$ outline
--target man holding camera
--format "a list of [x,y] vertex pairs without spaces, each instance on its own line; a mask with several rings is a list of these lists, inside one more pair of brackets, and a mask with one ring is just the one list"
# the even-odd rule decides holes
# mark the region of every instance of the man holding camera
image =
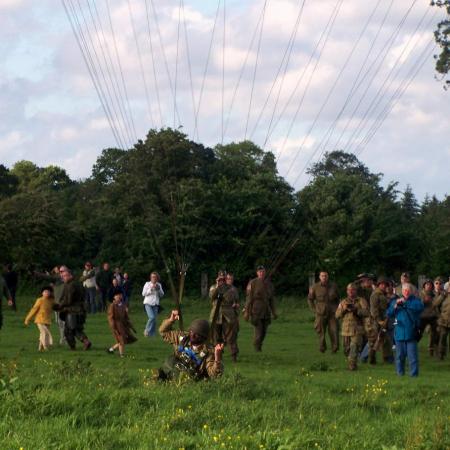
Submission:
[[210,321],[212,328],[212,339],[214,343],[223,343],[229,346],[231,353],[232,361],[236,362],[238,353],[237,338],[239,327],[238,315],[239,313],[239,297],[237,289],[233,284],[233,274],[219,270],[215,285],[211,286],[209,294],[212,302],[212,309],[210,315]]
[[337,319],[341,319],[343,341],[344,347],[344,353],[348,360],[348,368],[353,371],[357,369],[357,358],[362,346],[364,331],[364,320],[369,314],[368,302],[363,298],[357,296],[357,285],[351,282],[347,287],[347,297],[339,303],[338,307],[335,314]]

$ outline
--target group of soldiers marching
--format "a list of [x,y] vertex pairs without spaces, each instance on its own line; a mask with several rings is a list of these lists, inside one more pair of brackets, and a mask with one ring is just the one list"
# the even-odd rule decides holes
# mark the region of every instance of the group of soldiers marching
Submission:
[[420,324],[417,325],[419,337],[427,327],[429,331],[429,352],[431,356],[436,355],[441,359],[445,358],[450,327],[450,288],[444,289],[443,279],[439,278],[424,281],[420,294],[415,286],[411,284],[409,274],[404,272],[397,287],[395,281],[381,276],[375,282],[375,277],[366,273],[360,274],[355,282],[349,283],[346,288],[346,297],[339,302],[337,285],[329,280],[328,273],[322,270],[319,275],[319,281],[309,289],[308,303],[315,316],[314,327],[319,337],[319,351],[326,352],[326,334],[327,330],[330,338],[332,352],[337,352],[339,347],[338,322],[341,321],[341,334],[343,338],[344,353],[348,360],[349,370],[356,370],[358,358],[376,365],[376,353],[381,351],[384,362],[392,363],[395,344],[393,335],[394,321],[387,315],[389,306],[402,298],[402,286],[409,289],[411,295],[420,298],[421,302]]

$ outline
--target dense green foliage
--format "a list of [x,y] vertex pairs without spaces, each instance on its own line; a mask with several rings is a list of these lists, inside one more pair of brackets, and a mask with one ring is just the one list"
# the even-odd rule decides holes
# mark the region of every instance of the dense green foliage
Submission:
[[438,73],[443,75],[446,80],[446,86],[450,86],[450,81],[447,76],[450,71],[450,0],[432,0],[430,5],[442,8],[446,13],[446,18],[438,23],[435,33],[435,39],[440,48],[440,54],[436,58],[436,70]]
[[[38,330],[33,324],[26,330],[22,324],[25,311],[32,303],[32,297],[20,297],[18,314],[5,310],[5,325],[1,331],[0,384],[0,448],[29,450],[68,449],[240,449],[444,449],[450,447],[450,409],[449,404],[450,360],[436,361],[426,354],[426,336],[420,345],[421,374],[417,379],[396,377],[393,365],[361,366],[357,372],[348,372],[343,354],[319,354],[311,316],[302,299],[280,300],[278,320],[271,325],[262,354],[253,353],[251,342],[251,326],[242,321],[239,343],[241,350],[239,362],[232,365],[229,354],[225,352],[225,375],[218,381],[193,383],[163,384],[151,382],[151,369],[157,367],[172,350],[160,338],[146,339],[140,336],[138,342],[126,348],[126,358],[107,354],[104,349],[113,343],[104,314],[88,316],[86,331],[95,345],[88,353],[57,346],[47,353],[37,353]],[[207,302],[192,299],[185,304],[186,320],[207,315]],[[138,330],[142,330],[147,318],[135,298],[131,317]],[[52,325],[53,337],[57,337],[56,327]]]
[[24,277],[29,267],[48,268],[63,263],[79,269],[87,259],[99,264],[105,260],[122,267],[141,283],[153,269],[175,276],[187,268],[187,288],[198,293],[200,273],[206,271],[212,276],[221,267],[235,271],[237,282],[243,285],[253,273],[255,265],[262,263],[276,271],[275,283],[282,292],[295,292],[306,287],[309,273],[326,267],[339,282],[347,282],[359,272],[368,271],[395,276],[404,270],[431,275],[446,275],[450,264],[450,196],[441,201],[432,198],[419,205],[410,188],[401,194],[393,183],[383,188],[381,174],[374,174],[353,155],[340,151],[328,153],[309,169],[310,183],[297,193],[278,173],[273,154],[262,150],[250,141],[217,146],[212,149],[191,141],[180,131],[164,129],[158,131],[152,130],[130,150],[106,149],[97,160],[88,180],[72,181],[63,169],[52,166],[41,168],[28,161],[17,162],[10,170],[0,165],[0,254],[3,262],[13,261]]

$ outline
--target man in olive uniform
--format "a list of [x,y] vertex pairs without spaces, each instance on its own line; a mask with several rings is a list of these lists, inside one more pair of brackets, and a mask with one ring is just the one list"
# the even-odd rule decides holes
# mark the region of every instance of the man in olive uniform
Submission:
[[369,364],[376,364],[376,351],[380,348],[382,348],[383,360],[386,362],[393,362],[392,347],[392,342],[387,332],[388,324],[387,310],[389,305],[389,300],[386,295],[386,291],[389,280],[384,277],[379,277],[377,281],[377,286],[370,298],[370,314],[372,319],[372,323],[377,333],[376,341],[373,343],[373,334],[369,339]]
[[82,342],[84,350],[88,350],[92,345],[84,332],[84,326],[86,315],[84,304],[84,292],[82,284],[74,278],[69,269],[63,267],[60,271],[64,286],[60,301],[60,304],[56,303],[53,308],[63,316],[64,320],[64,332],[66,340],[71,350],[75,349],[76,344],[75,337]]
[[357,297],[363,297],[369,305],[370,297],[374,289],[374,275],[366,273],[362,273],[357,276],[357,282],[356,280],[357,288]]
[[433,306],[438,314],[437,322],[439,339],[438,344],[438,355],[439,359],[443,360],[447,352],[447,345],[448,335],[450,331],[450,292],[446,292],[443,288],[443,280],[440,278],[436,278],[435,283],[435,294],[433,302]]
[[357,358],[362,348],[364,329],[364,320],[369,314],[368,302],[362,297],[357,297],[357,285],[351,282],[347,287],[347,297],[340,302],[336,311],[336,318],[341,320],[342,331],[341,332],[344,342],[344,353],[347,357],[349,370],[357,370]]
[[321,271],[319,275],[319,282],[315,283],[309,290],[308,297],[308,302],[310,309],[315,313],[315,320],[314,327],[319,337],[319,348],[320,352],[326,352],[326,343],[325,334],[328,329],[333,354],[339,349],[338,327],[335,315],[338,303],[338,292],[336,283],[329,281],[329,274],[325,271]]
[[158,369],[158,380],[172,380],[184,375],[194,380],[198,380],[206,378],[216,378],[223,374],[223,365],[222,360],[223,346],[222,342],[212,347],[207,344],[210,329],[208,321],[200,319],[193,320],[187,332],[171,330],[175,321],[179,320],[179,311],[173,310],[169,318],[165,319],[160,326],[159,331],[164,341],[173,345],[174,350],[174,354],[167,359],[162,368]]
[[429,326],[429,343],[428,348],[430,356],[433,356],[437,347],[439,339],[437,331],[437,314],[436,309],[433,304],[434,296],[435,296],[433,279],[428,279],[423,283],[420,295],[424,308],[420,316],[420,327],[422,336],[426,327]]
[[238,348],[237,341],[239,326],[238,313],[239,315],[239,297],[237,289],[233,284],[234,279],[232,274],[219,271],[215,286],[211,286],[209,294],[212,302],[212,308],[210,316],[210,322],[213,327],[212,333],[213,343],[223,343],[229,346],[233,362],[237,361]]
[[10,307],[13,303],[12,297],[4,280],[2,276],[0,274],[0,329],[2,328],[3,320],[3,318],[1,304],[3,298],[4,296],[7,301]]
[[246,302],[244,310],[244,319],[251,322],[254,327],[254,336],[253,343],[256,352],[261,352],[262,348],[262,344],[266,335],[268,327],[271,322],[271,318],[275,319],[278,317],[275,310],[274,291],[272,283],[266,276],[266,271],[264,266],[258,266],[256,271],[257,277],[253,279],[248,283],[246,291]]

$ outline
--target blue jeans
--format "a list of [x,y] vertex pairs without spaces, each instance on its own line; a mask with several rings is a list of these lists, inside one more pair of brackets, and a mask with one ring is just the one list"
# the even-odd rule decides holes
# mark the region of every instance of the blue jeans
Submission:
[[147,336],[154,336],[156,333],[156,320],[158,313],[158,305],[153,305],[144,304],[144,307],[148,317],[148,320],[145,328],[145,332]]
[[410,340],[408,341],[400,340],[396,342],[396,357],[395,361],[396,365],[396,370],[398,375],[404,375],[405,371],[405,359],[408,358],[409,365],[410,371],[410,375],[414,377],[418,375],[419,371],[418,352],[418,346],[416,341]]
[[96,313],[96,290],[95,286],[90,288],[85,288],[85,301],[87,309],[88,312],[92,313]]

